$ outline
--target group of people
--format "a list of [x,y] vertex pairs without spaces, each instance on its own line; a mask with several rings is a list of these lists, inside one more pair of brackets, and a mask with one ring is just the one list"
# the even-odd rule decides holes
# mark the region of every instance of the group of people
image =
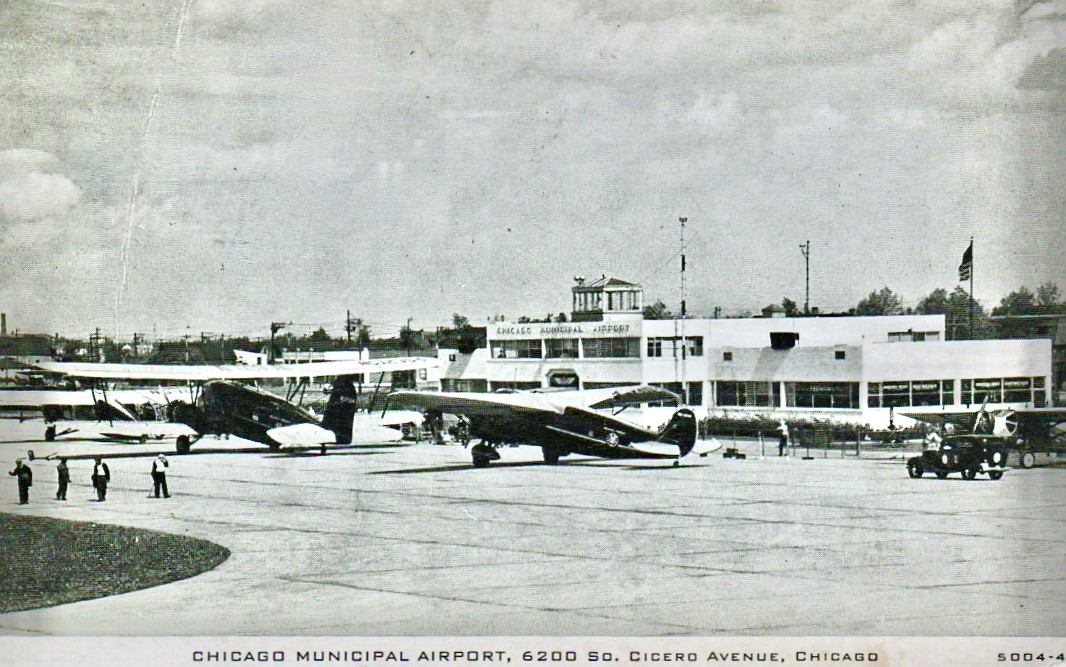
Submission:
[[[170,498],[166,477],[166,471],[170,465],[163,453],[153,460],[151,470],[154,498]],[[101,457],[95,457],[91,480],[99,503],[106,500],[108,486],[111,480],[111,474],[108,466]],[[22,459],[18,459],[9,475],[17,478],[20,505],[29,504],[29,491],[33,483],[33,471]],[[70,472],[66,457],[60,459],[56,469],[58,486],[55,500],[67,501],[67,491],[70,480]]]

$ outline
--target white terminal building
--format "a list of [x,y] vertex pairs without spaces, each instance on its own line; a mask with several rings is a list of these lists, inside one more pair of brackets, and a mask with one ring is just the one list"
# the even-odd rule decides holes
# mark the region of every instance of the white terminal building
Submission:
[[487,347],[467,356],[449,352],[450,363],[440,382],[446,391],[480,391],[561,387],[586,389],[643,384],[658,385],[683,395],[700,416],[716,416],[821,419],[885,428],[892,420],[901,427],[910,421],[893,412],[976,411],[986,400],[989,408],[1047,406],[1051,398],[1052,343],[1049,339],[1021,340],[946,341],[944,315],[926,315],[720,319],[644,320],[641,286],[606,276],[588,283],[581,280],[574,286],[570,323],[490,323],[487,328]]

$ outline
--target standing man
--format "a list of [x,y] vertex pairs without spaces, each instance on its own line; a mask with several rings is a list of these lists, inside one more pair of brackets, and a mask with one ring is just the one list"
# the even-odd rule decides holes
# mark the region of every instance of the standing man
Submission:
[[164,499],[170,497],[167,486],[166,477],[166,470],[169,464],[165,456],[161,452],[153,462],[151,472],[154,488],[154,497],[159,499],[161,488]]
[[19,504],[22,505],[28,504],[29,493],[29,489],[32,485],[32,471],[28,466],[24,464],[22,459],[17,459],[14,470],[9,472],[9,476],[15,476],[17,479],[19,494]]
[[779,456],[785,456],[788,447],[789,433],[789,429],[786,421],[782,419],[777,429],[779,432]]
[[64,501],[67,500],[66,495],[68,486],[70,479],[69,470],[66,458],[61,458],[60,462],[57,466],[58,490],[57,489],[56,499]]
[[110,473],[107,464],[103,462],[101,457],[96,457],[92,477],[92,483],[97,492],[98,501],[102,502],[106,500],[107,487],[110,480]]

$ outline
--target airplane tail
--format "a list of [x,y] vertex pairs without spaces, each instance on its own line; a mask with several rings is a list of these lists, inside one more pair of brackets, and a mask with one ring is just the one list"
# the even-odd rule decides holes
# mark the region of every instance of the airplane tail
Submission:
[[690,453],[695,445],[697,436],[697,423],[695,415],[691,409],[681,408],[675,412],[671,419],[659,434],[659,441],[675,444],[679,447],[681,458]]
[[338,376],[335,381],[325,409],[321,425],[334,433],[338,444],[348,444],[352,442],[353,421],[357,410],[355,385],[353,376]]

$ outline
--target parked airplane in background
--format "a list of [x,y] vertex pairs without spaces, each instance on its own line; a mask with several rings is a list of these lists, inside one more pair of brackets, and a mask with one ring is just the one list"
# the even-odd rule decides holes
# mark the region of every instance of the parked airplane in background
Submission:
[[946,428],[949,423],[956,431],[997,436],[1014,440],[1010,447],[1018,452],[1022,467],[1031,468],[1036,462],[1036,453],[1066,451],[1066,409],[1053,407],[988,410],[986,403],[976,412],[948,412],[931,414],[909,413],[904,415],[916,420]]
[[[162,415],[171,399],[164,390],[124,390],[105,392],[90,390],[51,390],[34,389],[30,390],[0,390],[0,440],[9,439],[43,438],[48,442],[68,435],[82,438],[145,442],[151,440],[174,438],[190,432],[187,427],[166,423]],[[185,390],[170,388],[169,392],[172,397]]]
[[[186,425],[195,431],[195,436],[184,435],[177,438],[177,450],[182,453],[188,452],[195,440],[207,434],[233,435],[266,445],[272,449],[324,449],[328,446],[393,442],[402,439],[402,433],[394,427],[404,423],[421,422],[421,414],[409,412],[378,415],[360,414],[357,407],[364,379],[378,373],[378,389],[385,373],[414,372],[438,366],[441,362],[434,358],[409,357],[360,361],[340,361],[277,365],[183,366],[47,362],[38,365],[42,370],[75,379],[96,381],[185,382],[190,385],[190,400],[171,402],[172,420]],[[308,385],[310,378],[335,377],[323,419],[288,400]],[[299,380],[285,399],[244,383],[268,380]]]
[[434,424],[444,412],[465,418],[471,436],[481,440],[471,450],[474,466],[483,467],[500,458],[496,446],[504,444],[525,444],[541,447],[545,462],[554,464],[563,456],[574,454],[616,459],[680,458],[697,449],[697,425],[694,413],[689,408],[679,408],[661,430],[653,430],[596,410],[615,408],[621,409],[642,403],[666,401],[679,402],[679,396],[666,390],[647,386],[625,388],[575,391],[482,393],[399,391],[389,395],[389,403],[421,409]]

